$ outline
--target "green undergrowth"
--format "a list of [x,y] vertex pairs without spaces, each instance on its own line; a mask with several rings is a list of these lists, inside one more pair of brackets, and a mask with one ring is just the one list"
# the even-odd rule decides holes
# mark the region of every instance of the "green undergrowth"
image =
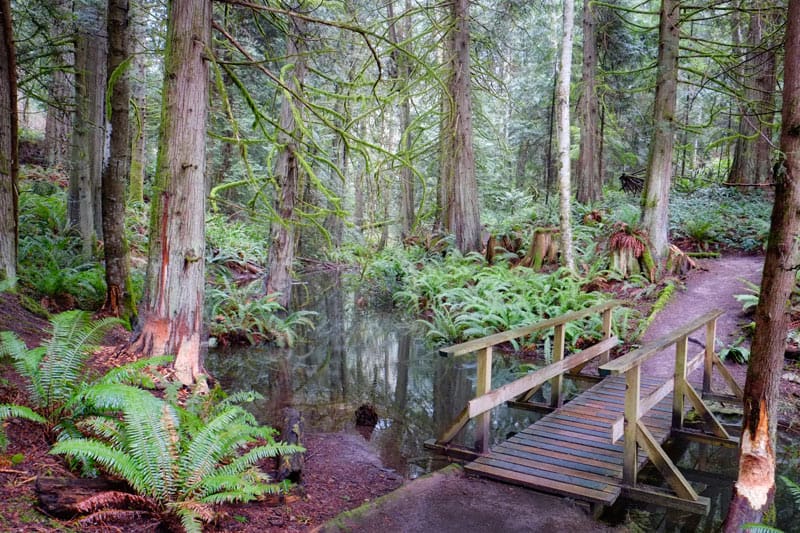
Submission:
[[[525,267],[510,268],[507,264],[488,265],[479,254],[462,255],[452,251],[445,257],[428,257],[411,269],[403,269],[397,257],[402,255],[396,251],[392,255],[397,270],[385,269],[386,263],[381,263],[381,269],[370,271],[403,286],[393,292],[394,303],[409,314],[423,317],[427,339],[434,344],[458,342],[480,337],[530,324],[607,301],[610,296],[600,292],[583,290],[583,280],[561,269],[548,273],[541,273]],[[567,324],[565,333],[568,344],[573,345],[583,338],[600,338],[600,317],[590,317],[583,321]]]

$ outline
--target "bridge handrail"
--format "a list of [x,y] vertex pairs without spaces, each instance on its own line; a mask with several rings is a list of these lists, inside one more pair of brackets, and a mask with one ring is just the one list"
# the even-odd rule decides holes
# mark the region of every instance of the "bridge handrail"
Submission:
[[618,374],[624,373],[636,366],[640,365],[648,359],[679,340],[704,326],[710,321],[724,314],[724,310],[716,309],[706,313],[685,325],[649,343],[601,366],[600,369],[611,373]]
[[[440,355],[459,355],[477,352],[475,396],[436,441],[435,446],[446,446],[471,419],[476,419],[475,447],[480,454],[488,449],[490,426],[490,409],[520,394],[523,401],[533,395],[539,386],[549,379],[551,387],[550,402],[552,407],[559,407],[563,401],[562,386],[565,372],[580,367],[594,357],[600,357],[600,364],[608,361],[610,350],[619,340],[612,334],[612,310],[623,302],[612,300],[529,325],[440,349]],[[492,352],[494,346],[550,327],[554,328],[552,351],[552,364],[493,391],[492,386]],[[569,357],[566,362],[565,337],[566,324],[593,314],[600,314],[602,319],[602,339],[590,347]]]
[[457,344],[439,349],[440,356],[456,356],[470,353],[529,335],[537,331],[564,324],[619,306],[623,302],[620,300],[612,300],[581,310],[575,311],[528,325]]

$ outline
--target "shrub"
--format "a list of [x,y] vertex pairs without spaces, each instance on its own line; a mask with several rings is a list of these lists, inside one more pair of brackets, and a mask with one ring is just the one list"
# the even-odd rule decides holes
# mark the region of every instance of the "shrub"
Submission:
[[280,346],[293,346],[299,336],[298,332],[301,327],[314,327],[311,318],[317,313],[301,310],[287,314],[284,309],[276,300],[275,295],[264,295],[262,291],[262,281],[255,281],[241,288],[226,277],[222,277],[219,285],[209,287],[206,292],[206,313],[208,318],[210,335],[227,344],[245,343],[253,345],[269,341],[273,341]]
[[[28,349],[23,341],[12,332],[0,332],[0,355],[10,356],[17,371],[29,380],[28,389],[31,407],[15,405],[0,405],[0,421],[12,417],[20,417],[44,424],[52,437],[67,438],[80,435],[75,427],[76,421],[87,412],[81,398],[84,391],[92,385],[111,383],[127,383],[152,386],[152,380],[143,372],[144,368],[167,362],[170,357],[160,357],[145,359],[114,368],[103,376],[90,376],[86,364],[96,345],[110,328],[119,323],[118,319],[108,318],[93,322],[87,312],[73,310],[56,315],[51,320],[51,337],[39,347]],[[5,435],[0,429],[0,442],[5,443]]]
[[141,498],[139,505],[146,511],[175,526],[178,521],[186,532],[201,532],[203,524],[213,520],[213,505],[225,502],[246,502],[265,494],[275,493],[283,489],[285,485],[271,483],[269,477],[256,466],[258,462],[266,458],[305,451],[301,447],[274,442],[275,429],[258,425],[251,414],[233,401],[224,401],[201,413],[182,408],[160,399],[141,389],[124,385],[113,384],[96,386],[86,391],[84,399],[97,410],[105,411],[107,415],[88,418],[79,424],[88,436],[57,443],[50,453],[95,462],[110,474],[124,479]]

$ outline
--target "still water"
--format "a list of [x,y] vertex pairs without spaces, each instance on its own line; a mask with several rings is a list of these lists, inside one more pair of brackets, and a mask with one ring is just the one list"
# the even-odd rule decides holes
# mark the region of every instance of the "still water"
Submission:
[[[289,350],[270,346],[214,350],[208,356],[205,364],[226,391],[256,390],[266,398],[256,409],[261,422],[275,424],[280,420],[280,409],[292,405],[303,414],[307,430],[329,432],[354,430],[356,409],[363,404],[374,405],[380,420],[372,433],[363,433],[379,451],[384,465],[411,479],[437,468],[441,459],[424,449],[424,441],[435,437],[448,426],[474,395],[476,366],[474,357],[445,358],[424,342],[424,330],[412,319],[405,319],[390,309],[379,310],[363,305],[365,296],[348,287],[348,274],[326,273],[309,277],[294,290],[301,308],[317,312],[315,329],[303,332],[304,340]],[[501,408],[494,411],[493,429],[496,440],[531,423],[536,415]],[[515,362],[497,356],[493,369],[495,386],[513,380]]]
[[[375,407],[380,419],[373,431],[361,432],[378,451],[384,464],[410,480],[444,465],[442,459],[425,449],[423,443],[444,431],[474,395],[476,368],[474,357],[445,358],[424,342],[424,329],[412,319],[404,318],[395,310],[364,306],[365,296],[350,287],[347,274],[327,273],[308,277],[294,291],[299,300],[295,307],[317,312],[314,329],[303,332],[304,340],[289,350],[270,346],[215,350],[209,353],[205,364],[226,391],[256,390],[266,398],[255,407],[256,414],[264,424],[278,424],[282,407],[293,406],[303,414],[307,431],[334,432],[355,430],[355,410],[364,403]],[[679,465],[701,494],[711,499],[710,515],[702,518],[645,506],[648,526],[660,531],[716,531],[725,515],[737,469],[736,450],[693,444],[673,450]],[[494,443],[532,423],[540,415],[499,407],[491,413]],[[800,439],[783,435],[778,449],[779,474],[799,481]],[[800,512],[782,483],[778,483],[776,502],[777,524],[785,531],[800,531]],[[519,367],[513,358],[495,357],[493,368],[493,388],[513,380]],[[469,425],[462,443],[471,442]],[[659,474],[647,481],[660,484]],[[620,520],[633,509],[624,508]]]

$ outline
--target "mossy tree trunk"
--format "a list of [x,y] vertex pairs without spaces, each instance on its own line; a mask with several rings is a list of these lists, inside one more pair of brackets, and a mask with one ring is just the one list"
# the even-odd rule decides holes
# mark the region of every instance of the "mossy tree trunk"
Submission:
[[764,2],[755,2],[750,17],[747,34],[748,53],[740,75],[743,81],[742,96],[739,103],[740,111],[738,135],[734,149],[734,154],[728,179],[731,183],[742,184],[756,184],[769,182],[772,178],[772,145],[775,90],[776,82],[776,50],[778,46],[773,42],[775,33],[775,17],[758,8],[768,8],[771,4]]
[[73,120],[68,207],[70,224],[79,231],[82,242],[82,253],[86,258],[91,257],[96,240],[102,238],[101,193],[102,172],[105,141],[105,120],[104,111],[106,75],[106,54],[107,44],[105,24],[106,17],[105,6],[85,4],[78,16],[79,22],[75,39],[75,109]]
[[563,4],[563,19],[561,49],[558,73],[557,98],[557,138],[559,169],[558,173],[559,189],[560,235],[561,263],[570,271],[575,271],[575,266],[572,239],[571,212],[571,174],[570,141],[570,91],[574,18],[574,0],[565,0]]
[[130,53],[129,10],[129,0],[108,0],[108,86],[111,90],[110,141],[109,159],[105,167],[102,178],[102,208],[106,283],[107,289],[104,311],[108,314],[132,319],[135,315],[135,308],[130,288],[130,273],[128,247],[125,236],[126,187],[130,166],[130,130],[129,109],[130,91],[128,62]]
[[143,202],[144,184],[147,164],[146,149],[146,136],[147,102],[146,91],[147,85],[147,68],[143,44],[145,37],[145,15],[143,7],[138,2],[134,2],[131,6],[130,29],[134,50],[130,72],[131,100],[134,106],[133,123],[130,128],[131,150],[131,158],[129,176],[128,201],[138,203]]
[[601,154],[599,132],[600,116],[597,89],[597,65],[598,61],[597,40],[597,18],[596,13],[597,7],[593,2],[586,0],[583,6],[583,18],[582,23],[583,33],[582,86],[581,96],[578,105],[580,124],[580,143],[578,163],[578,176],[576,196],[577,201],[584,204],[599,201],[602,196],[602,177],[600,173],[600,162]]
[[52,22],[49,30],[51,40],[60,44],[55,44],[51,58],[53,68],[48,85],[48,103],[46,112],[44,146],[46,163],[52,167],[60,167],[64,169],[68,168],[70,153],[71,117],[70,105],[73,99],[73,88],[74,76],[71,70],[74,60],[74,52],[72,48],[71,40],[64,38],[70,33],[71,3],[65,0],[57,0],[52,2]]
[[297,97],[302,90],[302,86],[306,71],[305,59],[304,22],[298,18],[290,18],[288,22],[286,61],[295,67],[287,73],[281,108],[278,142],[281,147],[276,163],[275,172],[275,181],[277,185],[275,208],[278,218],[272,222],[270,247],[268,257],[268,271],[265,287],[266,294],[279,294],[278,301],[283,307],[288,307],[291,300],[292,270],[296,246],[297,216],[295,212],[297,201],[302,189],[302,179],[298,156],[302,135],[302,129],[295,117],[299,104]]
[[672,165],[674,141],[676,127],[675,116],[677,93],[680,4],[679,0],[662,0],[660,11],[659,50],[657,62],[657,77],[654,107],[654,129],[648,158],[647,171],[642,200],[642,225],[651,242],[654,259],[659,266],[668,253],[669,192],[673,171]]
[[473,144],[470,59],[469,0],[449,0],[445,3],[450,9],[451,25],[446,41],[447,93],[443,97],[443,114],[441,166],[440,170],[439,203],[441,225],[445,231],[454,235],[456,247],[462,252],[477,251],[481,249],[480,217]]
[[147,278],[144,297],[140,309],[140,327],[131,348],[148,355],[172,354],[176,356],[174,366],[176,378],[187,385],[197,381],[203,373],[201,345],[203,322],[205,231],[205,150],[209,79],[209,70],[205,54],[211,43],[211,0],[171,0],[169,4],[159,146],[151,211]]
[[785,156],[783,177],[777,182],[759,300],[755,316],[756,326],[744,391],[743,430],[740,442],[739,473],[724,529],[728,533],[741,531],[743,524],[760,522],[763,514],[772,503],[775,487],[777,412],[780,379],[783,369],[786,336],[789,320],[787,302],[794,287],[798,260],[798,238],[800,234],[800,0],[790,0],[787,21],[781,138],[781,150]]
[[9,0],[0,0],[0,203],[3,207],[0,211],[0,280],[14,280],[17,274],[18,215],[18,191],[17,186],[18,164],[18,150],[17,133],[18,127],[16,70],[15,52],[12,29],[12,16]]

